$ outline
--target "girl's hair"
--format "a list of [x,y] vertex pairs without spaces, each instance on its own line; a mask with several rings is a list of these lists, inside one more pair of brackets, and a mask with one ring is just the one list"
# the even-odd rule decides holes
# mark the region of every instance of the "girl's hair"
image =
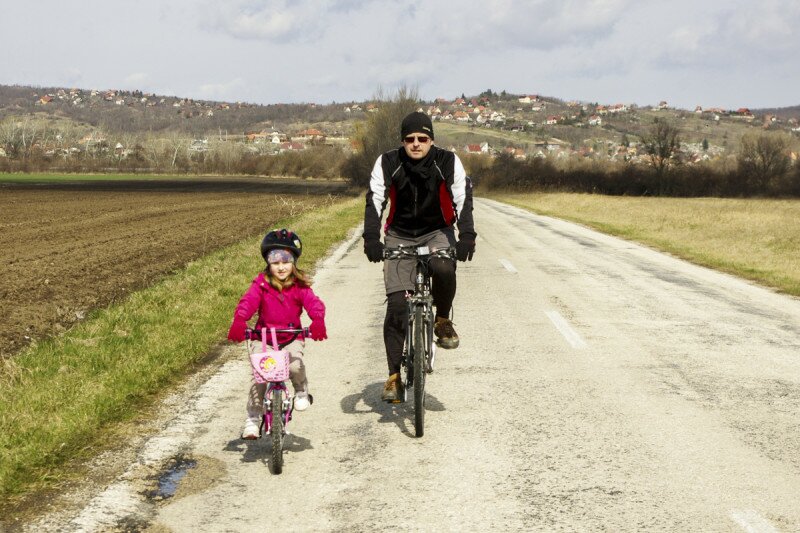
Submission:
[[292,267],[292,271],[285,281],[282,282],[272,275],[268,263],[265,269],[265,274],[271,286],[280,291],[287,289],[297,282],[299,287],[310,287],[312,283],[311,277],[302,270],[297,268],[296,263],[293,263]]

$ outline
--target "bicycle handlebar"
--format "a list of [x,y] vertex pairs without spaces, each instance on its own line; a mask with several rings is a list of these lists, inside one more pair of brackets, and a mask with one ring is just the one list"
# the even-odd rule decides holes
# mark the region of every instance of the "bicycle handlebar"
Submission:
[[418,246],[400,245],[394,248],[385,248],[383,255],[384,259],[414,258],[412,259],[420,258],[439,257],[443,258],[456,259],[455,248],[453,247],[432,250],[426,246]]
[[[303,328],[274,328],[276,333],[291,333],[295,334],[295,336],[302,333],[304,337],[313,338],[310,333],[310,329],[307,327]],[[261,331],[258,329],[246,328],[245,333],[245,340],[259,340]],[[273,328],[266,328],[268,332]]]

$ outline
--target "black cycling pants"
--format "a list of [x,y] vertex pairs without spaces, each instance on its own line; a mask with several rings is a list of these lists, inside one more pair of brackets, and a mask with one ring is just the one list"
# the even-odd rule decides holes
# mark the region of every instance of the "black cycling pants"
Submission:
[[[408,321],[408,312],[405,290],[387,294],[387,310],[384,325],[384,337],[389,373],[390,375],[399,372],[401,367],[402,353]],[[429,262],[432,279],[431,290],[437,317],[449,317],[456,290],[456,283],[455,262],[449,259],[435,258]]]

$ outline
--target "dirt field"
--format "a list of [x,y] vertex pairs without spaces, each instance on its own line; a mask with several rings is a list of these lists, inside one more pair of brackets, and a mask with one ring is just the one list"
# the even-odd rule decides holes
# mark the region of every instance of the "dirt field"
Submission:
[[270,228],[275,221],[329,201],[329,195],[344,194],[344,184],[288,180],[281,181],[252,178],[197,178],[124,181],[100,181],[14,184],[0,182],[0,263],[3,273],[0,279],[0,357],[12,354],[35,339],[62,331],[85,316],[88,311],[108,304],[213,250]]

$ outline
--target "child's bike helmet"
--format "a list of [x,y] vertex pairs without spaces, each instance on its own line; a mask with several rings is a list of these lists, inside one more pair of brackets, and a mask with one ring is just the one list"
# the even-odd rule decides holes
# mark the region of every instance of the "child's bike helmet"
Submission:
[[287,229],[271,230],[266,234],[261,243],[261,254],[265,261],[270,250],[277,249],[288,249],[295,257],[295,259],[299,258],[302,252],[302,243],[298,235]]

